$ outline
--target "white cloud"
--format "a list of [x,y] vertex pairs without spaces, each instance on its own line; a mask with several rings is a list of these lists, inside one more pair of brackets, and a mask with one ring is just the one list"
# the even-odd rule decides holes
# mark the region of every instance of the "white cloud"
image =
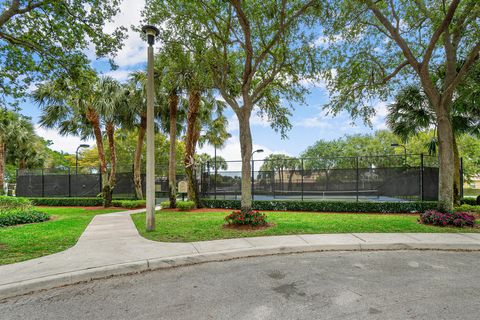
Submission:
[[142,40],[139,34],[131,29],[131,25],[138,25],[141,20],[141,11],[144,7],[144,1],[138,1],[124,0],[120,6],[120,11],[114,19],[114,23],[110,23],[105,26],[105,32],[111,32],[116,28],[120,26],[128,27],[128,31],[127,33],[128,37],[125,41],[122,49],[118,53],[114,60],[121,67],[131,66],[146,61],[146,42]]
[[309,118],[306,118],[299,121],[294,124],[296,126],[301,126],[307,128],[322,128],[326,129],[327,128],[331,128],[332,126],[329,122],[330,119],[331,122],[331,119],[321,118],[323,117],[313,117]]
[[91,140],[85,140],[87,141],[82,140],[78,137],[74,136],[61,136],[56,130],[43,128],[36,124],[35,129],[37,134],[47,140],[51,140],[53,144],[49,147],[52,149],[58,151],[62,151],[71,154],[75,153],[77,147],[81,144],[88,144],[93,145],[95,141]]
[[108,72],[105,73],[106,76],[109,76],[117,80],[122,82],[128,79],[129,75],[132,72],[129,70],[122,70],[118,69],[116,70],[112,70]]
[[387,129],[387,125],[386,124],[385,119],[388,114],[388,105],[392,102],[387,102],[379,101],[381,102],[377,102],[374,106],[375,111],[375,115],[371,118],[372,124],[375,130],[380,130]]

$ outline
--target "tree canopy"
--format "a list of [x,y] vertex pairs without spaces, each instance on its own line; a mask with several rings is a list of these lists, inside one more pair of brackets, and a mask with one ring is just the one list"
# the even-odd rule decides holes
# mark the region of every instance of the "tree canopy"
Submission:
[[50,78],[54,76],[75,74],[79,70],[90,63],[85,51],[93,46],[98,57],[111,57],[122,45],[126,29],[122,27],[117,28],[110,33],[105,31],[105,24],[112,21],[113,17],[118,13],[120,0],[108,0],[104,1],[90,0],[7,0],[0,3],[0,65],[0,104],[6,105],[7,97],[18,98],[22,96],[32,83]]

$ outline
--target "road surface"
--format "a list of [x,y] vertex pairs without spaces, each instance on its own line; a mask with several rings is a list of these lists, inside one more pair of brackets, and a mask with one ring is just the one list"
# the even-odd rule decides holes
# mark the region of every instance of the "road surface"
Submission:
[[478,319],[480,312],[480,252],[396,251],[374,252],[325,252],[272,256],[211,263],[94,281],[5,300],[0,302],[0,316],[2,320],[13,319],[236,319]]

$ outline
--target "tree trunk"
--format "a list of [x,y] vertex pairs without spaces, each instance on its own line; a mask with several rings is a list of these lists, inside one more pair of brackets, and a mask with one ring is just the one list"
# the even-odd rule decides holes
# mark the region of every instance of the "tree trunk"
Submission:
[[187,118],[187,128],[185,146],[185,159],[184,157],[185,170],[187,178],[188,188],[188,196],[190,200],[194,201],[197,208],[201,207],[198,191],[198,187],[195,174],[195,164],[194,159],[196,143],[199,133],[197,128],[198,124],[197,122],[200,105],[200,92],[195,90],[189,91],[189,108]]
[[439,209],[445,211],[453,210],[453,204],[454,170],[455,170],[453,144],[453,132],[448,109],[443,102],[436,108],[438,127],[439,159]]
[[250,108],[245,109],[245,105],[237,114],[239,122],[240,144],[241,148],[242,168],[241,193],[241,208],[242,212],[248,212],[251,210],[252,206],[251,179],[251,167],[252,145],[252,138],[249,119],[250,117]]
[[5,144],[0,136],[0,195],[3,195],[4,193],[5,173]]
[[107,207],[111,206],[112,199],[113,195],[113,191],[115,187],[116,181],[116,171],[117,167],[116,158],[116,152],[114,136],[115,129],[112,122],[108,122],[106,125],[106,130],[107,138],[109,146],[110,154],[110,161],[111,167],[109,179],[109,189],[104,192],[109,192],[105,194],[104,206]]
[[178,96],[176,92],[169,95],[169,115],[170,129],[169,136],[170,140],[169,153],[169,167],[168,171],[169,191],[169,196],[170,208],[176,208],[176,200],[177,190],[176,183],[176,157],[177,121],[178,100]]
[[143,199],[143,194],[141,176],[141,159],[144,140],[145,135],[146,131],[146,115],[143,111],[140,116],[141,117],[136,146],[135,151],[133,170],[134,170],[134,182],[136,198],[140,200]]
[[454,195],[453,201],[455,205],[459,205],[460,203],[461,178],[460,173],[460,160],[458,147],[456,139],[455,134],[453,134],[453,142],[454,164],[454,185],[453,189]]
[[102,180],[102,192],[104,199],[104,205],[105,207],[109,200],[111,204],[111,199],[105,199],[105,195],[109,193],[109,189],[110,189],[108,177],[106,161],[105,154],[102,137],[102,133],[100,127],[100,123],[98,115],[94,110],[89,108],[86,114],[87,119],[90,123],[92,125],[93,131],[95,138],[100,165],[101,176]]

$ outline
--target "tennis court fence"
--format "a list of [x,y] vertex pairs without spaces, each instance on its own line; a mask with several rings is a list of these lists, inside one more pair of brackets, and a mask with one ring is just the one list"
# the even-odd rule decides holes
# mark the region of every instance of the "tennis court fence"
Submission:
[[[392,155],[390,156],[326,157],[310,158],[277,158],[252,161],[252,189],[254,200],[333,200],[366,201],[405,201],[438,200],[438,157],[423,155]],[[16,195],[28,197],[94,197],[101,193],[102,185],[98,168],[84,168],[26,169],[17,171],[16,184]],[[216,163],[214,159],[198,165],[196,171],[199,187],[202,197],[216,199],[241,199],[241,161],[223,161]],[[132,166],[117,169],[114,197],[121,198],[133,198],[135,194]],[[157,199],[168,199],[168,165],[162,164],[156,167],[156,187]],[[186,179],[183,169],[179,164],[177,172],[177,182]],[[142,186],[145,193],[145,176],[142,172]]]

